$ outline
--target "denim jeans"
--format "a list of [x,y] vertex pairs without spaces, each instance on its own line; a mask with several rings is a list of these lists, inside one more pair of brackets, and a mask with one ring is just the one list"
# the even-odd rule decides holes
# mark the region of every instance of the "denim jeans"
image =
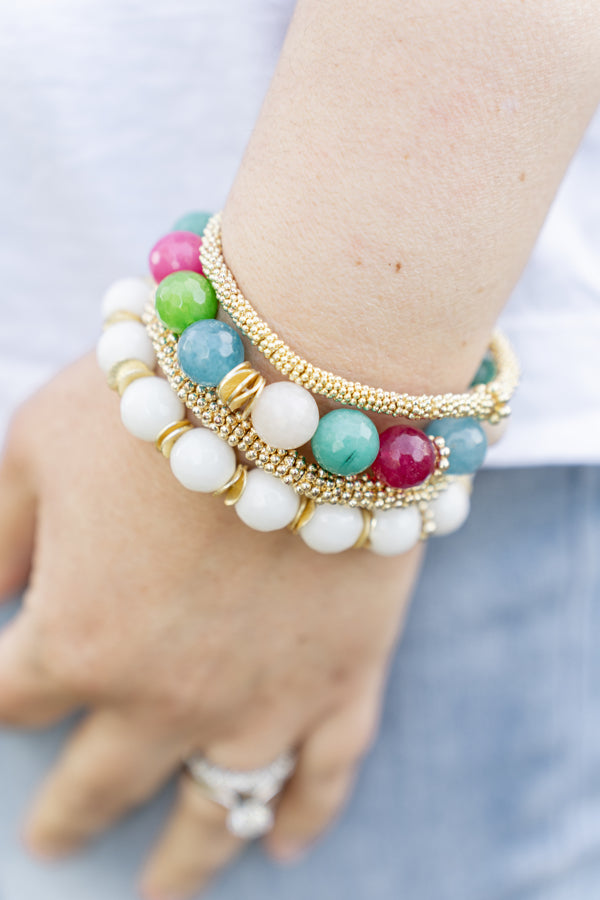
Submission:
[[[430,542],[426,562],[390,675],[380,736],[363,767],[357,788],[341,820],[299,865],[285,868],[270,862],[253,846],[205,893],[206,900],[444,900],[597,900],[600,890],[600,469],[585,467],[484,471],[477,478],[470,520],[458,534]],[[34,862],[18,842],[19,821],[72,723],[38,733],[6,732],[0,733],[0,900],[134,900],[134,879],[173,802],[173,784],[75,858],[55,863]]]

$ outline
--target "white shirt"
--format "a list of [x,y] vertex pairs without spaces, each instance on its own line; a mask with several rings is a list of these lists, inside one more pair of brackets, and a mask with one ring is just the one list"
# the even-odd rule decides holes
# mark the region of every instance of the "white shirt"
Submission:
[[[0,5],[0,280],[0,434],[16,404],[60,367],[93,345],[99,329],[99,302],[106,287],[118,277],[147,272],[147,251],[179,215],[192,209],[221,209],[273,72],[294,4],[293,0],[101,0],[22,0]],[[566,177],[527,268],[502,318],[517,347],[524,373],[508,435],[489,455],[489,464],[600,463],[600,251],[600,119],[597,115]]]

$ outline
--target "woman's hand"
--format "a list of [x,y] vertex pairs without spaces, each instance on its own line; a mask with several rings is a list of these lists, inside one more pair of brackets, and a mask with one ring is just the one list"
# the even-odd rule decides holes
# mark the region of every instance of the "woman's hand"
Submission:
[[[201,751],[217,764],[242,770],[264,765],[288,747],[299,750],[298,766],[281,797],[268,846],[275,857],[293,859],[331,821],[347,796],[356,767],[374,737],[387,660],[395,641],[419,563],[419,549],[395,561],[351,551],[338,557],[318,556],[287,532],[260,534],[249,530],[216,498],[190,494],[174,480],[164,459],[151,447],[129,436],[119,421],[118,398],[108,390],[91,356],[64,372],[23,407],[15,419],[0,471],[0,594],[9,595],[31,574],[22,612],[0,636],[0,720],[11,725],[42,726],[83,705],[88,711],[39,795],[25,830],[29,846],[42,855],[66,854],[153,794],[192,751]],[[182,896],[199,886],[234,855],[241,843],[225,830],[225,811],[206,797],[188,777],[182,777],[178,802],[142,877],[143,893],[152,898]]]

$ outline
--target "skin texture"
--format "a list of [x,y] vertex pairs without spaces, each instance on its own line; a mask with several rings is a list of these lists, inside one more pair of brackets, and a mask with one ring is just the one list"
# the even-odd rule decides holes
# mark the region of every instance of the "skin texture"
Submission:
[[[418,566],[420,550],[394,561],[356,553],[333,559],[318,556],[286,532],[264,535],[250,531],[214,497],[192,496],[175,482],[163,457],[125,432],[118,419],[118,397],[108,391],[92,356],[64,372],[18,413],[0,473],[0,593],[6,593],[23,579],[35,528],[35,558],[23,611],[0,637],[0,715],[5,723],[38,727],[82,705],[91,709],[44,788],[25,830],[28,844],[43,855],[63,854],[151,794],[194,748],[222,764],[242,769],[264,764],[288,746],[301,748],[299,767],[283,798],[271,846],[289,857],[314,836],[342,803],[356,765],[374,737],[382,679]],[[181,895],[204,879],[240,845],[223,828],[224,813],[184,777],[178,806],[144,878],[148,896]],[[64,428],[64,412],[70,409],[86,410]]]
[[[156,791],[190,750],[201,750],[219,764],[244,769],[267,763],[285,747],[299,748],[299,766],[282,797],[269,847],[280,859],[293,859],[332,820],[348,793],[356,766],[375,735],[385,671],[419,566],[420,549],[394,561],[359,552],[321,558],[286,533],[266,535],[251,532],[215,498],[192,496],[176,484],[163,458],[123,432],[116,402],[90,356],[60,375],[17,414],[0,468],[0,594],[7,596],[30,576],[23,611],[0,638],[0,721],[37,727],[83,706],[88,712],[41,791],[24,830],[31,851],[50,856],[70,851]],[[247,295],[270,324],[311,360],[348,376],[386,387],[432,392],[463,389],[478,365],[494,321],[529,253],[555,189],[598,98],[599,27],[594,3],[388,2],[300,0],[270,91],[223,215],[223,243],[226,257]],[[204,882],[240,848],[224,827],[224,813],[184,777],[178,802],[139,882],[146,898],[182,897]]]

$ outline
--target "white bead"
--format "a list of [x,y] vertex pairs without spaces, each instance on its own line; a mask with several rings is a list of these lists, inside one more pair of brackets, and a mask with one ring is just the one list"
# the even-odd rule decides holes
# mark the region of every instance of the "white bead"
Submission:
[[266,386],[258,398],[252,410],[252,423],[260,438],[272,447],[283,449],[294,449],[306,444],[313,436],[319,423],[319,411],[315,400],[309,391],[294,382],[273,382]]
[[105,293],[102,302],[102,314],[104,319],[117,312],[126,311],[141,316],[151,297],[151,287],[144,279],[137,277],[127,277],[114,282]]
[[337,553],[351,548],[356,543],[363,529],[363,518],[359,509],[325,503],[317,506],[313,515],[309,521],[299,529],[299,535],[308,546],[321,553]]
[[383,556],[390,556],[399,555],[407,552],[417,544],[420,538],[422,527],[422,520],[420,512],[414,504],[409,507],[375,511],[370,536],[370,549],[377,554]]
[[507,430],[510,417],[503,417],[496,425],[486,421],[479,422],[486,436],[489,446],[492,446],[502,438]]
[[256,530],[265,532],[281,529],[290,524],[298,511],[300,499],[291,487],[276,477],[260,469],[253,469],[248,472],[246,486],[235,506],[236,513],[245,524]]
[[459,529],[464,523],[468,517],[470,509],[470,497],[466,486],[459,481],[455,481],[428,505],[433,516],[433,520],[436,526],[435,536],[441,536],[447,535]]
[[107,328],[102,334],[98,342],[96,351],[98,363],[104,373],[108,374],[114,365],[126,359],[135,359],[140,360],[153,369],[156,363],[154,348],[143,324],[132,321],[121,321]]
[[189,490],[203,492],[213,492],[223,487],[233,475],[237,465],[234,449],[212,432],[205,428],[198,427],[187,432],[176,441],[170,455],[170,464],[172,472],[179,482]]
[[142,440],[154,442],[165,427],[183,419],[186,408],[173,392],[167,381],[154,376],[140,378],[129,384],[122,395],[120,410],[123,423],[129,432]]

